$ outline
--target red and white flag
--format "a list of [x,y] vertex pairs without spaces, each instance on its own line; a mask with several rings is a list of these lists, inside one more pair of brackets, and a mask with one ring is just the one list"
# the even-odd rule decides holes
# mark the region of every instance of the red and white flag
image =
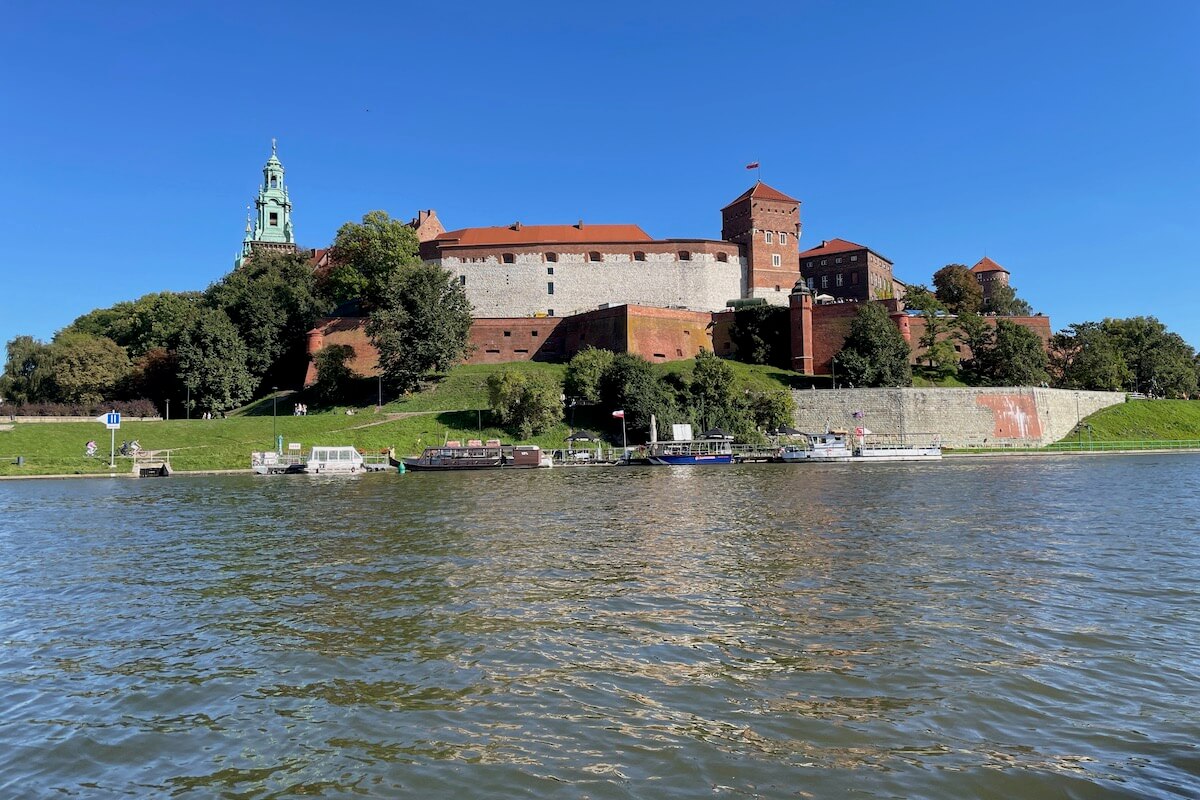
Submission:
[[760,163],[757,160],[746,165],[746,169],[757,169],[760,167]]
[[619,418],[624,419],[625,415],[625,410],[617,410],[612,412],[612,416],[615,418]]

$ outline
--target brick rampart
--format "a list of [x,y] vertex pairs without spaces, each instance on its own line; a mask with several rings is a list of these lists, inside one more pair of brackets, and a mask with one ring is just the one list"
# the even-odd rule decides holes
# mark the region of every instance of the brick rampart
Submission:
[[[1124,402],[1123,393],[1078,391],[1024,387],[992,387],[951,389],[878,389],[798,390],[793,392],[797,405],[794,423],[798,429],[813,432],[829,429],[852,429],[861,424],[876,434],[922,434],[939,437],[945,447],[965,447],[1041,446],[1060,440],[1072,431],[1078,420],[1104,408]],[[861,422],[854,416],[857,411],[862,411]]]

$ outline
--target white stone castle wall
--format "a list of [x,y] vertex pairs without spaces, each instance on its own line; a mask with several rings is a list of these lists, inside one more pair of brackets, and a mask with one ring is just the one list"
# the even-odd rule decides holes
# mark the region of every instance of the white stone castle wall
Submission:
[[[645,261],[634,261],[631,254],[604,254],[601,262],[588,262],[585,255],[560,253],[557,262],[545,262],[541,253],[518,253],[510,265],[493,256],[474,262],[453,257],[441,258],[440,265],[454,276],[465,276],[464,289],[477,317],[521,317],[553,310],[558,317],[594,309],[601,305],[633,304],[657,307],[679,307],[701,311],[723,310],[728,300],[744,297],[746,264],[744,259],[733,258],[724,263],[718,261],[715,254],[693,253],[690,261],[680,261],[675,253],[648,253]],[[554,284],[553,296],[547,290],[550,282]]]
[[[1070,434],[1079,419],[1125,400],[1124,393],[1063,390],[1026,387],[973,388],[797,390],[793,392],[797,405],[794,427],[807,432],[820,432],[828,428],[850,430],[861,424],[876,434],[934,434],[940,436],[943,445],[949,447],[1039,446],[1055,442]],[[1025,412],[1017,409],[1023,399],[1033,400],[1027,404],[1036,414],[1036,425],[1041,434],[998,438],[995,433],[997,412],[977,400],[982,396],[994,398],[1001,407],[1012,407],[1015,412],[1009,418],[1010,427]],[[855,420],[854,411],[863,411],[862,421]]]

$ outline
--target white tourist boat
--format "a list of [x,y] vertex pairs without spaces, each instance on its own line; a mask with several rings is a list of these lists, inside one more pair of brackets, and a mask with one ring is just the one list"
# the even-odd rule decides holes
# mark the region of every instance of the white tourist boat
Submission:
[[272,451],[251,453],[251,464],[253,471],[259,474],[357,474],[370,471],[383,471],[392,469],[388,454],[365,456],[354,446],[314,446],[306,457],[295,454],[284,455]]
[[820,462],[876,462],[929,461],[942,460],[941,446],[935,441],[927,445],[913,445],[903,442],[899,443],[867,442],[865,436],[857,436],[857,444],[846,431],[830,431],[825,433],[806,434],[806,442],[784,446],[779,453],[780,460],[789,463]]

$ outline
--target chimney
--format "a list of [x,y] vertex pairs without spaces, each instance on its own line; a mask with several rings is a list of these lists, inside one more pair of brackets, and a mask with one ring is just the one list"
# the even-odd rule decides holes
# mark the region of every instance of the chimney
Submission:
[[581,218],[577,223],[576,228],[581,229],[581,231],[584,226],[584,222]]
[[510,226],[512,230],[517,231],[521,230],[521,221],[516,221]]

